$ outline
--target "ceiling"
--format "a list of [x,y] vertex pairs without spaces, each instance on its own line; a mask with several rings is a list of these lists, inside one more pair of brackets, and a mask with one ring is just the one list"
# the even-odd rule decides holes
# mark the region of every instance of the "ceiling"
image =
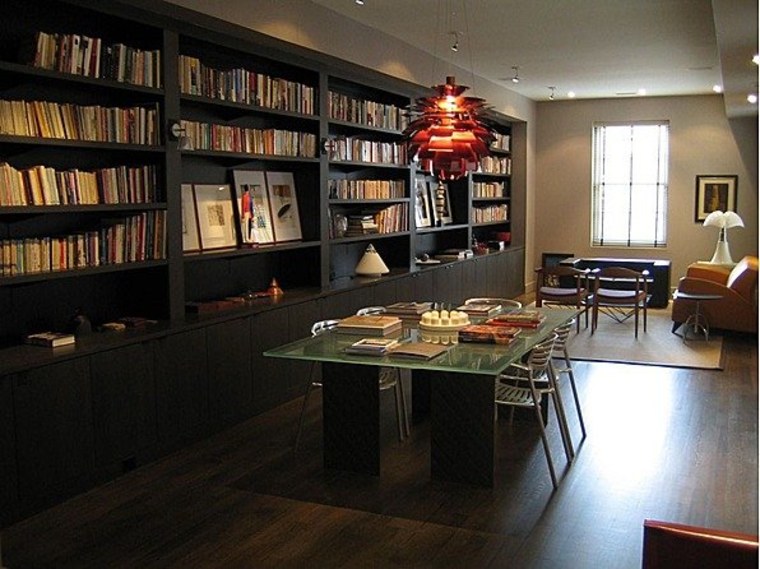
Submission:
[[[724,86],[727,113],[732,116],[757,114],[757,106],[746,102],[747,93],[758,93],[757,66],[750,62],[757,51],[758,9],[756,0],[366,0],[363,6],[352,0],[311,0],[313,2],[392,36],[534,100],[548,100],[553,90],[555,99],[566,99],[570,90],[579,98],[637,97],[643,88],[648,96],[711,94],[715,84]],[[514,66],[518,67],[519,83],[512,82]],[[456,53],[450,48],[459,39]]]

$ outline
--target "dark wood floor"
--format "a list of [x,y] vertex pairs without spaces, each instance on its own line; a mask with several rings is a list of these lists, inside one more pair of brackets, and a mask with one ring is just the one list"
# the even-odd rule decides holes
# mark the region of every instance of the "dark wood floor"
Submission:
[[[570,469],[566,464],[554,421],[550,433],[556,463],[562,473],[559,491],[553,493],[537,431],[530,422],[500,420],[497,429],[497,482],[492,490],[428,481],[429,440],[426,422],[414,426],[411,438],[400,444],[395,438],[391,396],[384,398],[384,467],[379,478],[324,471],[321,466],[320,405],[313,403],[301,453],[295,457],[290,450],[300,402],[292,402],[4,530],[3,559],[9,569],[55,568],[98,569],[136,568],[399,567],[610,569],[640,567],[643,519],[650,518],[756,533],[758,521],[758,437],[757,338],[727,337],[724,372],[578,362],[575,366],[589,433]],[[577,418],[569,411],[576,445],[579,437]]]

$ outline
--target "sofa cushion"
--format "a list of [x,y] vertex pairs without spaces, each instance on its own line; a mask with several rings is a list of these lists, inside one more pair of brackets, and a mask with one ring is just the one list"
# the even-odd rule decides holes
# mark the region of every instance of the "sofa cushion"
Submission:
[[758,260],[756,257],[746,256],[735,266],[729,275],[726,285],[730,288],[734,290],[744,298],[749,299],[753,298],[757,284],[758,270]]

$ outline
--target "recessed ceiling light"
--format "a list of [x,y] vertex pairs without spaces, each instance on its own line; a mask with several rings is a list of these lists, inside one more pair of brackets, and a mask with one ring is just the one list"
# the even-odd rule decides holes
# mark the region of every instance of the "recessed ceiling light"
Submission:
[[757,65],[760,65],[760,54],[755,54],[752,59],[752,62]]
[[355,0],[355,4],[362,6],[365,4],[364,0]]
[[576,93],[573,91],[568,91],[567,93],[567,97],[570,98],[574,98],[576,97]]
[[747,97],[747,101],[752,104],[757,104],[758,100],[758,96],[755,94],[749,94]]
[[643,96],[647,94],[647,92],[645,88],[640,88],[636,91],[639,96]]
[[723,88],[721,85],[717,84],[715,84],[714,86],[713,84],[712,90],[716,93],[721,93],[723,92]]

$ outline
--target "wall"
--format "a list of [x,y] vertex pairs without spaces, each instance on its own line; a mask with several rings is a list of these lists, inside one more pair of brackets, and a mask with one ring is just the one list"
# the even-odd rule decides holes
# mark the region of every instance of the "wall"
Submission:
[[[745,221],[745,227],[729,230],[730,250],[735,261],[747,254],[757,254],[758,245],[757,156],[757,118],[728,121],[721,96],[664,97],[545,102],[538,104],[536,143],[535,247],[532,259],[534,266],[539,266],[541,252],[571,252],[576,256],[636,257],[672,260],[671,286],[675,286],[690,262],[711,259],[717,239],[717,229],[704,227],[695,221],[695,176],[699,174],[738,174],[737,211]],[[655,120],[670,120],[670,163],[668,220],[668,247],[663,249],[626,249],[590,246],[591,132],[594,121]]]

